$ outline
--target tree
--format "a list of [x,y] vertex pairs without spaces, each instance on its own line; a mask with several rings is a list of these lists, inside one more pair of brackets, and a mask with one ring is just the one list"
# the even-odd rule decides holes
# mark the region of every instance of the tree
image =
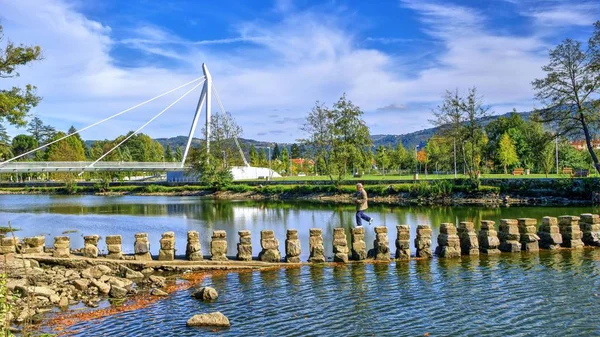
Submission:
[[[38,105],[41,98],[35,95],[36,87],[28,84],[23,88],[13,87],[9,90],[0,90],[0,124],[5,120],[14,125],[23,127],[26,123],[25,119],[30,109]],[[0,49],[0,78],[11,78],[20,76],[16,69],[20,66],[25,65],[33,61],[42,60],[41,48],[38,46],[27,46],[22,44],[16,45],[8,39],[5,48]],[[0,24],[0,44],[4,39],[3,28]]]
[[290,163],[291,163],[288,152],[287,147],[283,147],[283,149],[281,153],[282,163],[283,166],[285,171],[289,175],[291,175],[291,168]]
[[259,165],[259,160],[258,153],[255,146],[253,145],[252,144],[249,151],[250,165],[254,167],[255,167]]
[[389,167],[390,163],[389,154],[388,156],[389,151],[383,146],[381,145],[377,147],[375,156],[377,165],[382,171],[381,171],[384,176],[385,174],[385,169]]
[[542,169],[547,178],[549,173],[555,165],[555,148],[554,143],[548,142],[541,151],[538,152],[537,157],[537,161],[539,162]]
[[[230,113],[216,113],[211,116],[210,124],[211,128],[210,143],[210,153],[205,143],[193,153],[192,166],[192,171],[199,175],[201,182],[213,188],[219,189],[230,183],[233,179],[230,167],[244,161],[238,155],[236,140],[241,135],[242,131],[233,118]],[[207,130],[202,130],[205,134]]]
[[302,157],[301,150],[297,143],[295,143],[291,145],[291,158],[293,159],[297,159]]
[[183,160],[183,153],[181,147],[177,147],[175,151],[174,157],[175,161],[180,162]]
[[41,119],[36,116],[29,122],[27,130],[37,141],[40,144],[44,144],[49,142],[51,138],[53,138],[56,132],[55,128],[49,125],[45,125]]
[[37,141],[34,137],[27,135],[23,134],[19,134],[13,138],[12,143],[12,152],[14,156],[18,156],[24,153],[31,151],[39,146]]
[[313,148],[316,153],[316,157],[322,157],[325,163],[325,168],[332,183],[339,184],[346,174],[348,169],[363,170],[371,165],[369,161],[369,149],[372,143],[368,128],[361,118],[363,113],[360,108],[347,99],[345,94],[334,104],[332,110],[317,102],[308,116],[302,129],[308,137],[300,141]]
[[68,131],[68,134],[71,135],[69,138],[73,138],[78,142],[79,142],[81,146],[84,150],[85,158],[89,157],[89,150],[85,143],[78,132],[77,134],[77,129],[73,126],[71,126]]
[[173,153],[171,149],[170,145],[167,144],[167,146],[165,150],[164,158],[166,162],[172,162],[174,157],[173,158]]
[[498,145],[498,158],[499,162],[503,165],[504,169],[504,173],[507,174],[507,167],[518,163],[519,159],[516,152],[516,148],[509,135],[506,131],[501,138]]
[[0,125],[0,158],[1,160],[5,160],[12,156],[12,153],[10,143],[10,138],[7,132],[5,127],[1,124]]
[[268,165],[268,161],[266,152],[264,148],[260,148],[258,152],[258,166],[263,167],[264,167]]
[[[72,137],[67,138],[62,140],[49,146],[47,152],[47,161],[85,161],[85,153],[82,144],[76,138]],[[66,134],[62,132],[58,132],[50,141],[56,140],[65,136]]]
[[461,153],[464,166],[470,177],[474,182],[478,184],[478,175],[483,154],[484,145],[487,141],[481,123],[481,119],[489,115],[488,108],[483,104],[482,97],[478,95],[476,87],[474,87],[469,89],[466,96],[460,96],[457,89],[454,92],[446,91],[442,105],[437,107],[433,112],[435,119],[430,121],[441,129],[440,134],[445,137],[452,138],[463,151],[456,151]]
[[271,158],[271,160],[275,160],[280,158],[281,155],[279,147],[277,143],[276,143],[273,150]]
[[594,98],[600,89],[600,67],[598,63],[600,59],[600,21],[596,21],[595,29],[584,51],[581,42],[570,39],[566,39],[549,53],[550,62],[541,69],[547,74],[545,78],[533,80],[532,84],[536,92],[536,98],[545,104],[546,108],[540,111],[541,120],[552,125],[557,131],[559,135],[574,135],[583,133],[589,153],[597,171],[600,172],[600,163],[591,143],[592,137],[590,126],[599,122],[598,109],[600,101]]

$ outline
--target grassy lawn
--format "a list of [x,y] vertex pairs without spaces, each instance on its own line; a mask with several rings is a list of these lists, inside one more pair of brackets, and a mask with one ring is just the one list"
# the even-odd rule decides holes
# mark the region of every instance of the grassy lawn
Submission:
[[[558,178],[566,179],[572,176],[565,174],[550,174],[547,176],[543,174],[515,175],[509,174],[482,174],[480,178],[487,179],[528,179],[551,178],[555,179]],[[350,176],[351,175],[346,176],[345,180],[350,181],[370,181],[393,180],[412,180],[414,179],[413,175],[383,175],[377,174],[375,175],[363,175],[362,177],[358,178]],[[329,180],[329,176],[290,176],[292,177],[273,178],[272,181],[325,181]],[[419,180],[455,179],[453,174],[442,174],[438,175],[434,174],[419,174]],[[457,178],[467,178],[469,177],[460,173]],[[598,174],[590,174],[589,177],[598,177]],[[258,181],[256,180],[248,180],[251,181]]]

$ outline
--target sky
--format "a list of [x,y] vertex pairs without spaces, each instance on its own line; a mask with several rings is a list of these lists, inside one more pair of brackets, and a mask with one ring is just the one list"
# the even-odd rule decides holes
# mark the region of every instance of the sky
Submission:
[[[308,113],[318,101],[331,107],[343,93],[364,112],[363,117],[372,134],[402,134],[431,127],[432,109],[439,105],[446,90],[465,92],[475,86],[495,114],[502,114],[513,110],[528,111],[541,105],[534,98],[531,81],[544,76],[541,67],[548,62],[548,51],[567,37],[586,42],[600,13],[599,1],[465,0],[461,1],[397,0],[364,1],[254,0],[243,1],[175,0],[168,1],[128,0],[87,1],[83,0],[0,0],[0,21],[4,28],[5,40],[42,46],[44,59],[20,68],[20,78],[0,80],[0,88],[5,89],[15,85],[34,84],[43,100],[31,113],[60,130],[66,130],[72,125],[80,129],[202,76],[202,63],[206,63],[224,107],[243,129],[242,137],[271,142],[292,142],[305,136],[300,129]],[[189,90],[189,86],[83,132],[83,139],[110,139],[138,128]],[[187,135],[200,93],[198,87],[141,131],[155,138]],[[13,136],[26,130],[8,128]]]

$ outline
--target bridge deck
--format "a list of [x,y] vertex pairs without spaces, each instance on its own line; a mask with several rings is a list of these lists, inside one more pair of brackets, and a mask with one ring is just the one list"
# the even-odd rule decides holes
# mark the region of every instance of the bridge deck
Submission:
[[114,162],[102,161],[90,166],[94,162],[11,162],[0,166],[0,173],[18,173],[41,172],[75,172],[122,171],[180,171],[185,169],[180,162]]

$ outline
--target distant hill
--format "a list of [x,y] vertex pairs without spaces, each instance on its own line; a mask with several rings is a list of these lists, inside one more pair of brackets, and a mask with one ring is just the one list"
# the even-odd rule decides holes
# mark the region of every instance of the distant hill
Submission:
[[[401,142],[406,149],[414,148],[417,145],[424,146],[433,135],[440,130],[436,127],[417,131],[410,133],[398,135],[371,135],[375,147],[382,145],[386,146],[390,145],[394,147]],[[179,147],[185,147],[187,140],[187,136],[178,136],[169,138],[155,138],[165,149],[167,145],[172,149]],[[249,148],[253,145],[258,148],[261,147],[273,146],[273,142],[259,141],[251,139],[240,138],[239,141],[242,147],[247,152]],[[508,117],[512,112],[504,114],[487,117],[481,120],[484,126],[490,122],[501,117]],[[532,112],[518,112],[524,119],[528,120]],[[200,144],[203,140],[199,138],[195,138],[191,141],[193,146]],[[94,140],[86,140],[85,143],[89,148],[93,144]],[[292,143],[278,143],[280,147],[285,146],[290,146]]]
[[[434,127],[410,133],[398,135],[371,135],[375,147],[382,145],[386,146],[390,145],[394,147],[401,142],[406,149],[414,148],[417,145],[424,146],[431,137],[439,131],[439,127]],[[482,123],[484,126],[501,117],[508,117],[513,113],[511,112],[503,114],[491,116],[481,119]],[[517,112],[523,119],[528,120],[532,113],[533,112]]]

